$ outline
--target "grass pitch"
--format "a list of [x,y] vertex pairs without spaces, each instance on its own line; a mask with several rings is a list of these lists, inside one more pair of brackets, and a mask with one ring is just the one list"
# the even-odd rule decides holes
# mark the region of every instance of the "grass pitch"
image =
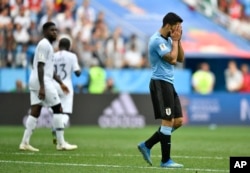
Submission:
[[229,172],[229,156],[250,156],[250,128],[246,126],[220,126],[214,129],[204,126],[184,126],[173,133],[172,138],[172,152],[171,150],[172,159],[180,163],[184,164],[184,168],[172,169],[160,168],[159,164],[161,159],[160,146],[158,143],[151,151],[153,166],[149,166],[143,159],[137,148],[137,144],[152,135],[158,127],[156,126],[150,126],[140,129],[102,129],[96,126],[73,126],[65,130],[65,139],[71,143],[77,144],[79,148],[74,151],[56,151],[55,147],[52,143],[51,129],[41,128],[35,130],[31,139],[31,144],[35,147],[40,148],[39,152],[18,151],[18,147],[22,137],[24,129],[22,126],[0,126],[0,173],[27,173],[31,172],[38,173],[53,173],[57,172],[64,173],[166,173],[186,173],[190,172],[195,173],[204,173],[211,172],[218,173]]

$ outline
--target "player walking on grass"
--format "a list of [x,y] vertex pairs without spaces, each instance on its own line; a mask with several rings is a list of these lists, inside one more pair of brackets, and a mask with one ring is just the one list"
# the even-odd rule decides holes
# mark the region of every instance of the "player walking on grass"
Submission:
[[43,32],[44,38],[40,40],[36,48],[29,83],[30,94],[31,108],[31,112],[26,121],[26,128],[24,132],[22,140],[19,146],[19,150],[38,151],[40,149],[35,148],[30,145],[30,140],[32,133],[36,126],[41,110],[43,106],[51,107],[53,111],[53,119],[52,123],[56,130],[56,134],[58,142],[57,150],[69,150],[76,149],[78,146],[69,144],[64,140],[64,126],[62,116],[62,109],[59,96],[55,87],[54,83],[54,79],[59,83],[61,87],[64,92],[68,93],[68,89],[62,82],[54,73],[54,52],[52,44],[57,38],[57,28],[53,22],[46,22],[43,26]]
[[181,24],[183,21],[179,16],[174,13],[170,12],[164,16],[163,20],[163,24],[159,31],[153,34],[150,39],[148,44],[149,56],[149,60],[151,67],[152,71],[152,75],[151,80],[149,85],[150,89],[151,98],[153,106],[155,119],[161,119],[161,124],[159,129],[149,138],[145,142],[141,142],[138,146],[139,151],[141,152],[145,160],[152,166],[152,162],[150,156],[150,150],[156,143],[160,142],[161,146],[162,159],[161,160],[160,167],[179,168],[184,166],[177,163],[172,160],[170,156],[171,146],[171,136],[172,132],[182,125],[182,113],[180,101],[178,95],[175,90],[174,85],[174,65],[178,62],[184,62],[184,52],[181,44],[182,28]]
[[[69,93],[67,94],[64,93],[61,88],[56,81],[55,84],[57,88],[61,102],[63,110],[63,115],[62,113],[65,128],[69,121],[69,117],[72,113],[73,101],[74,92],[72,82],[72,73],[76,73],[74,74],[79,77],[81,75],[81,71],[77,56],[74,53],[70,52],[71,43],[69,39],[65,37],[66,38],[61,38],[59,41],[59,50],[55,53],[54,57],[55,61],[55,71],[57,75],[61,78],[62,82],[66,85],[69,90]],[[53,143],[55,144],[57,143],[56,136],[56,132],[54,127],[52,132],[53,136]]]

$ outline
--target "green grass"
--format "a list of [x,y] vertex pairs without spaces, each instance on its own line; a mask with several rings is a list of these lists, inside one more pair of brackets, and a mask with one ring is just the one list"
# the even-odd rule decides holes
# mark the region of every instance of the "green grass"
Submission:
[[137,149],[137,144],[146,139],[159,127],[151,126],[141,129],[102,129],[98,127],[82,126],[73,126],[65,130],[65,138],[71,143],[77,144],[79,148],[74,151],[56,151],[55,147],[52,143],[52,138],[50,129],[42,128],[35,130],[31,139],[31,144],[41,150],[38,152],[29,152],[19,151],[18,147],[22,137],[24,127],[10,126],[2,126],[0,129],[0,173],[27,173],[31,172],[38,173],[53,173],[57,172],[64,173],[153,173],[183,173],[187,172],[198,173],[215,172],[213,173],[229,172],[229,156],[250,156],[250,136],[249,127],[245,126],[239,127],[220,126],[213,130],[210,129],[206,126],[184,126],[172,134],[172,158],[176,161],[184,164],[184,168],[178,169],[164,169],[159,167],[161,156],[159,143],[151,151],[153,166],[147,165],[140,154]]

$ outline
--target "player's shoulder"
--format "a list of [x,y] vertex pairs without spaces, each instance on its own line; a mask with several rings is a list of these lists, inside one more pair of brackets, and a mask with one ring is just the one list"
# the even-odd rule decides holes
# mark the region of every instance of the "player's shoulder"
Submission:
[[158,31],[156,32],[155,33],[151,35],[151,39],[157,39],[161,37],[160,31],[159,33]]
[[37,46],[40,47],[49,48],[51,45],[47,39],[44,38],[39,41]]
[[153,43],[158,42],[162,40],[162,38],[159,32],[155,32],[150,38],[150,42]]
[[58,53],[60,53],[64,55],[70,56],[74,56],[76,54],[72,52],[67,50],[62,50],[57,52]]
[[67,52],[68,57],[72,59],[77,57],[76,54],[70,51],[65,51],[66,54]]
[[60,51],[55,52],[54,57],[60,59],[62,57],[64,57],[64,61],[73,62],[75,58],[76,60],[77,58],[77,57],[75,53],[68,51],[64,50],[60,50]]
[[46,38],[42,38],[39,42],[38,44],[47,44],[45,45],[51,44],[49,42]]

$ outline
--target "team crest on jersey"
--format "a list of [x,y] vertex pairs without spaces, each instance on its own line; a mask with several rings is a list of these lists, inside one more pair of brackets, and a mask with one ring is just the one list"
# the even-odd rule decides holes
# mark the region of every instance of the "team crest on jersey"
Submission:
[[167,49],[167,48],[165,44],[163,43],[159,45],[159,46],[162,52],[163,51]]
[[171,115],[171,109],[170,108],[166,108],[165,111],[166,111],[166,115],[169,116]]
[[45,61],[45,57],[43,53],[39,53],[38,56],[38,60],[44,62]]

